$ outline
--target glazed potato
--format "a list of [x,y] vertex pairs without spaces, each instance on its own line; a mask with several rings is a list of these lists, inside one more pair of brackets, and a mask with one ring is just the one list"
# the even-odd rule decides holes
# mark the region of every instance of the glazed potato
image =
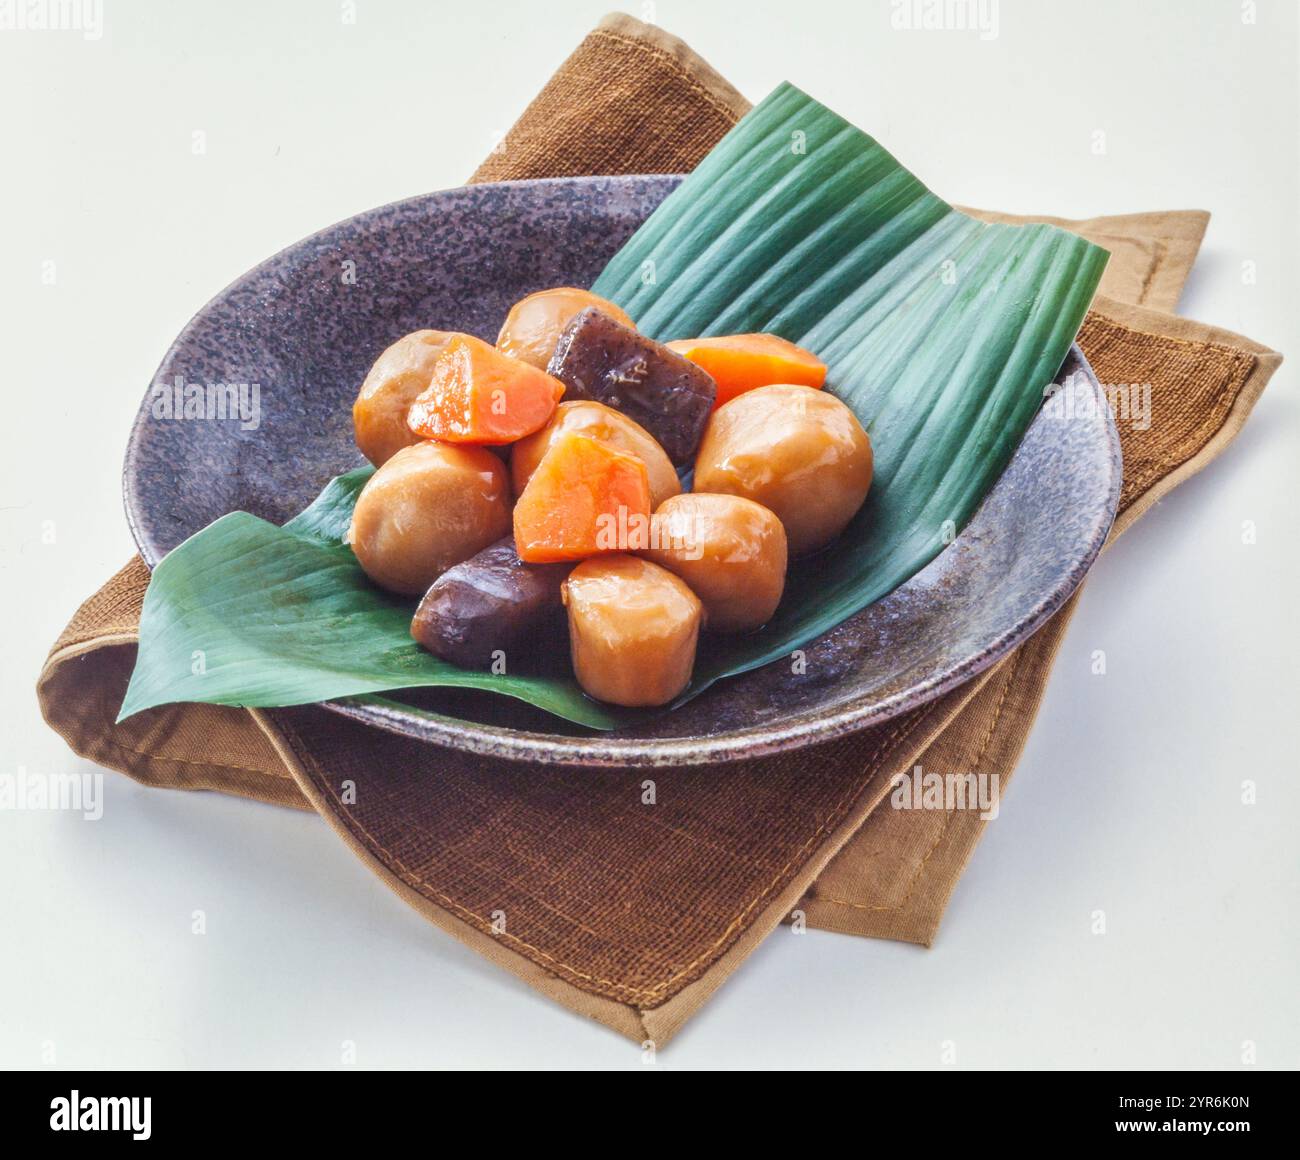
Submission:
[[499,333],[496,345],[503,352],[545,371],[561,333],[573,317],[588,307],[593,307],[629,326],[633,326],[632,320],[615,304],[585,290],[569,287],[558,287],[534,293],[517,302],[510,311]]
[[690,681],[703,614],[701,603],[682,580],[657,564],[630,555],[612,555],[583,561],[570,574],[561,591],[568,614],[572,663],[579,684],[591,697],[629,708],[664,705],[678,695]]
[[783,594],[787,561],[787,538],[781,522],[771,510],[753,501],[736,495],[693,493],[672,497],[657,509],[651,521],[650,547],[639,554],[666,568],[685,581],[704,605],[708,629],[721,632],[743,632],[759,628],[771,618]]
[[772,510],[783,523],[792,555],[816,551],[840,533],[864,502],[872,480],[873,460],[869,438],[850,408],[826,391],[793,385],[772,385],[745,392],[716,410],[708,423],[695,464],[694,486],[699,492],[724,493],[746,497]]
[[516,496],[520,495],[543,456],[562,434],[577,432],[640,458],[645,464],[650,487],[652,508],[656,508],[665,500],[680,493],[681,485],[675,469],[664,450],[644,428],[627,416],[601,403],[589,400],[561,402],[547,427],[514,443],[511,455],[512,476]]
[[380,466],[402,448],[416,443],[419,438],[407,426],[407,416],[411,403],[430,385],[434,363],[454,334],[435,330],[420,330],[407,335],[391,345],[379,356],[364,380],[353,408],[355,439],[358,448],[374,466]]
[[441,574],[505,535],[510,529],[509,484],[506,468],[498,458],[482,448],[423,442],[400,450],[372,475],[357,500],[347,538],[364,572],[379,585],[396,593],[422,595]]

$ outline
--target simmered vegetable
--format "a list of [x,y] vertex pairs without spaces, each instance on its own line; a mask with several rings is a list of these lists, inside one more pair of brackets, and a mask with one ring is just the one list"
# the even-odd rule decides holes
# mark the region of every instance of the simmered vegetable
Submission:
[[481,448],[422,442],[398,451],[369,479],[356,502],[347,538],[362,569],[378,584],[396,593],[422,595],[443,572],[477,553],[510,530],[509,483],[505,467],[495,455]]
[[[380,466],[357,501],[348,540],[371,579],[398,593],[424,593],[411,625],[411,636],[432,653],[464,668],[509,666],[511,653],[548,648],[544,636],[567,604],[572,662],[580,685],[592,697],[627,707],[667,704],[690,683],[700,627],[727,634],[758,630],[773,616],[784,592],[788,553],[813,551],[836,536],[864,501],[873,474],[870,441],[848,407],[820,389],[827,369],[813,354],[772,334],[744,334],[658,344],[639,334],[623,311],[584,290],[560,288],[531,295],[512,308],[495,348],[469,335],[422,330],[397,342],[378,359],[354,407],[358,443]],[[487,448],[511,443],[510,472],[517,501],[511,515],[502,464]],[[684,495],[676,469],[694,460],[696,492]]]
[[561,333],[574,316],[590,306],[629,327],[634,325],[632,320],[620,307],[586,290],[570,287],[558,287],[537,292],[522,299],[512,307],[500,331],[496,344],[503,352],[545,371]]
[[577,681],[589,695],[603,701],[632,708],[664,705],[678,695],[690,681],[702,618],[702,604],[681,579],[652,562],[627,555],[588,560],[574,568],[563,587],[563,599],[568,611],[571,657]]
[[439,657],[466,668],[489,669],[499,660],[505,663],[499,671],[510,671],[513,666],[512,650],[536,641],[547,629],[559,621],[562,608],[561,586],[570,569],[567,564],[535,565],[522,562],[516,551],[512,537],[507,536],[442,574],[423,597],[411,625],[412,638]]
[[455,334],[436,330],[420,330],[404,336],[391,345],[379,356],[364,380],[353,408],[355,439],[358,449],[376,466],[380,466],[399,450],[418,441],[419,437],[406,424],[411,403],[430,385],[435,362]]
[[663,449],[646,430],[629,417],[591,399],[561,402],[547,426],[515,444],[510,457],[515,494],[520,495],[537,465],[559,436],[571,432],[578,432],[640,458],[646,465],[653,509],[669,497],[680,493],[682,483]]
[[787,559],[786,534],[778,517],[762,505],[736,495],[696,493],[674,496],[657,509],[651,520],[650,546],[639,554],[666,568],[685,581],[705,607],[708,630],[723,632],[742,632],[762,627],[775,612],[784,588]]
[[509,357],[487,343],[463,333],[452,338],[435,363],[430,384],[413,402],[408,412],[408,426],[419,437],[449,442],[493,445],[508,443],[544,427],[565,389],[561,383],[536,367]]
[[563,332],[549,365],[549,373],[565,383],[567,399],[593,399],[630,416],[657,440],[677,467],[688,464],[695,452],[717,392],[710,375],[685,358],[592,308],[577,314]]
[[829,393],[802,386],[773,385],[746,392],[719,408],[711,418],[696,461],[694,486],[698,491],[742,495],[771,509],[784,524],[790,552],[796,555],[817,550],[839,534],[864,502],[872,480],[872,452],[869,438],[850,408]]
[[716,383],[717,395],[715,406],[719,406],[740,394],[758,387],[776,384],[793,384],[821,388],[825,380],[827,366],[809,352],[775,334],[756,333],[680,340],[667,343],[668,348],[682,355],[709,373]]
[[514,539],[521,558],[531,564],[580,559],[603,552],[626,550],[629,533],[648,537],[651,507],[647,470],[641,459],[582,434],[569,432],[557,438],[532,475],[514,509]]

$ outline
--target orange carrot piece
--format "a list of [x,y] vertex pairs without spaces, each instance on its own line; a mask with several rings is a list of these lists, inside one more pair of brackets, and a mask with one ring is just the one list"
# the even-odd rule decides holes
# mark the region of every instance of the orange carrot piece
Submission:
[[717,385],[716,407],[747,391],[767,385],[790,384],[819,388],[824,384],[827,367],[811,353],[776,335],[758,333],[678,340],[665,344],[672,350],[698,365],[713,377]]
[[446,442],[496,445],[509,443],[538,430],[547,423],[564,391],[563,383],[531,365],[508,356],[476,337],[462,334],[452,338],[434,364],[430,386],[414,400],[407,415],[407,425],[419,437]]
[[602,442],[574,432],[560,436],[533,472],[514,509],[514,538],[518,556],[528,564],[578,560],[606,552],[624,551],[640,546],[640,537],[647,537],[651,507],[649,483],[644,461]]

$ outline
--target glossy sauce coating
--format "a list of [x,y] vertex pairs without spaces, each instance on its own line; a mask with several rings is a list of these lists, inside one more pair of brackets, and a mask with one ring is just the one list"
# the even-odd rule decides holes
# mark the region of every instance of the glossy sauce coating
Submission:
[[576,677],[584,691],[596,699],[630,708],[664,705],[678,695],[690,681],[703,614],[701,603],[681,579],[654,563],[627,554],[588,559],[573,569],[563,587],[563,598],[568,612],[571,657]]
[[454,334],[435,330],[420,330],[400,338],[381,354],[366,376],[353,407],[355,439],[358,448],[374,466],[380,466],[399,450],[417,442],[419,438],[407,426],[407,415],[412,402],[429,386],[436,361]]
[[545,371],[561,333],[573,317],[588,307],[593,307],[629,327],[634,325],[630,317],[618,306],[586,290],[570,287],[558,287],[537,292],[522,299],[512,307],[499,333],[496,344],[503,352]]
[[823,546],[839,534],[862,505],[871,485],[873,460],[869,438],[850,408],[826,391],[795,385],[773,385],[743,393],[714,412],[704,433],[695,467],[694,486],[697,491],[741,495],[771,509],[784,525],[791,555],[806,554]]
[[441,574],[506,534],[510,530],[509,483],[505,467],[497,457],[482,448],[424,442],[400,450],[373,474],[357,500],[347,539],[363,569],[379,585],[397,593],[422,595]]
[[516,496],[520,495],[540,461],[556,440],[565,433],[578,432],[640,458],[646,466],[653,508],[681,491],[681,484],[675,469],[664,450],[645,429],[629,417],[601,403],[590,400],[560,402],[548,426],[514,444],[511,455],[512,477]]
[[787,561],[787,539],[781,522],[772,511],[749,499],[734,495],[696,493],[674,496],[659,507],[651,520],[651,546],[639,554],[671,571],[685,581],[705,607],[707,629],[720,632],[742,632],[759,628],[773,616],[783,593]]
[[497,348],[470,334],[454,335],[435,362],[427,389],[412,402],[407,417],[407,425],[417,437],[446,442],[479,445],[504,445],[540,430],[550,419],[565,389],[562,383],[536,368],[504,354]]
[[818,388],[824,384],[827,367],[810,352],[774,334],[751,333],[678,340],[667,343],[668,348],[684,356],[710,374],[717,386],[716,407],[747,391],[771,384],[797,384]]
[[650,433],[679,468],[688,465],[693,458],[716,397],[716,387],[711,377],[691,361],[597,310],[588,308],[573,318],[560,337],[547,371],[566,385],[566,400],[595,400],[630,416]]
[[507,536],[453,567],[437,579],[424,596],[412,621],[412,638],[436,655],[465,668],[489,669],[499,657],[508,673],[527,664],[528,659],[515,653],[547,645],[544,632],[562,611],[560,588],[570,568],[566,565],[529,565],[519,558],[512,537]]
[[580,433],[568,432],[557,438],[531,477],[513,512],[514,540],[521,559],[536,564],[578,560],[601,553],[616,553],[638,545],[629,542],[647,532],[652,509],[647,471],[642,459]]

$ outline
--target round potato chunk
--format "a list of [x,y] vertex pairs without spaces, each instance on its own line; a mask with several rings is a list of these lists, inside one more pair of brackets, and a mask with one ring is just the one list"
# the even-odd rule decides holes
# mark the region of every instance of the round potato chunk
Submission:
[[381,466],[399,450],[420,440],[407,426],[407,415],[412,402],[430,385],[435,361],[455,334],[434,330],[420,330],[404,336],[385,350],[375,362],[363,383],[353,408],[355,439],[358,448],[376,467]]
[[736,495],[693,493],[672,497],[659,507],[651,519],[650,547],[639,554],[679,575],[703,603],[708,630],[722,632],[741,632],[757,629],[770,620],[783,594],[787,561],[787,538],[781,522],[771,510],[753,501]]
[[506,470],[499,458],[482,448],[423,442],[400,450],[375,472],[358,497],[347,539],[364,571],[377,584],[396,593],[422,595],[448,568],[467,560],[510,530],[509,484]]
[[545,371],[561,333],[572,319],[584,309],[592,307],[627,326],[634,326],[630,317],[618,306],[586,290],[570,287],[558,287],[533,293],[522,299],[511,308],[499,334],[496,344],[501,351]]
[[723,493],[746,497],[772,510],[783,523],[792,555],[816,551],[839,534],[864,503],[872,480],[873,460],[869,438],[850,408],[826,391],[795,385],[771,385],[743,393],[718,409],[709,420],[695,465],[694,487],[700,492]]
[[703,614],[701,603],[682,580],[657,564],[625,554],[585,560],[571,572],[561,592],[568,612],[572,663],[579,684],[592,698],[627,707],[662,706],[678,695],[690,681]]
[[542,458],[560,436],[573,431],[640,458],[646,466],[652,509],[681,491],[681,484],[676,471],[663,448],[643,427],[624,414],[596,401],[580,400],[560,403],[548,424],[539,431],[516,442],[511,451],[511,466],[515,495],[520,495]]

